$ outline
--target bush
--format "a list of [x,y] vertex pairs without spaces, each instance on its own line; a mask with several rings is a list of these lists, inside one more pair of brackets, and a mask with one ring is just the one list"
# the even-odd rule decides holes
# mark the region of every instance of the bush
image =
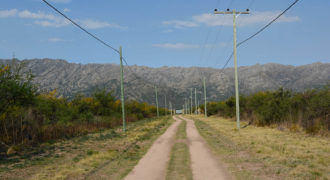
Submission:
[[[257,93],[247,96],[240,96],[240,115],[244,121],[244,119],[248,119],[258,125],[265,126],[263,125],[282,124],[298,124],[302,127],[309,133],[316,133],[322,130],[330,131],[330,90],[329,85],[321,89],[316,89],[298,93],[299,92],[294,92],[281,88],[276,91],[257,92]],[[208,108],[208,115],[213,115],[218,114],[222,116],[231,118],[235,116],[236,107],[235,106],[235,97],[231,97],[226,100],[219,102],[211,102],[207,104]]]
[[[97,90],[92,97],[86,97],[82,95],[77,95],[71,100],[64,98],[58,97],[56,90],[41,94],[37,93],[36,88],[32,83],[33,77],[30,72],[22,72],[22,65],[13,63],[13,65],[0,65],[0,129],[0,144],[8,146],[15,144],[36,144],[47,141],[62,138],[67,138],[95,131],[100,129],[114,127],[122,124],[121,111],[121,104],[120,100],[116,100],[111,91],[101,90]],[[137,121],[144,118],[152,117],[156,115],[156,107],[150,105],[146,103],[142,103],[135,101],[127,101],[125,106],[127,122]],[[160,109],[161,114],[165,114],[165,109]]]

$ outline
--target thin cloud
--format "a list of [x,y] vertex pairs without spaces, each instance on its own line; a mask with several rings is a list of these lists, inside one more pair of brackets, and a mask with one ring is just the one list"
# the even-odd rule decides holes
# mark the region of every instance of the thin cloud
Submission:
[[175,28],[192,27],[198,27],[199,25],[198,23],[190,21],[174,20],[170,20],[172,21],[164,21],[163,24],[166,25],[174,25]]
[[89,19],[85,19],[87,20],[79,20],[80,23],[85,27],[89,29],[96,29],[109,27],[110,28],[115,28],[124,30],[128,28],[127,27],[121,26],[117,24],[105,22]]
[[162,31],[162,33],[170,33],[175,32],[171,29],[167,29],[167,30]]
[[165,43],[163,44],[154,44],[151,46],[157,47],[169,49],[190,49],[197,48],[200,46],[192,44],[177,43],[171,44],[173,43]]
[[[212,26],[232,26],[232,15],[216,15],[209,13],[203,13],[205,14],[195,15],[197,16],[192,16],[191,20],[186,21],[176,20],[168,21],[164,21],[163,24],[168,25],[172,25],[177,28],[188,27],[197,27],[201,25]],[[237,22],[238,26],[244,26],[257,24],[266,23],[270,21],[280,13],[280,11],[266,11],[262,12],[254,12],[253,14],[247,15],[241,15],[237,18]],[[285,23],[296,22],[302,20],[297,16],[292,16],[284,15],[275,22],[280,23]]]
[[70,12],[72,10],[68,8],[64,8],[63,11],[66,12]]
[[49,38],[48,41],[51,42],[67,42],[67,40],[59,38],[58,38],[52,37],[54,38]]
[[[154,44],[151,46],[156,47],[167,49],[194,49],[202,47],[201,45],[195,44],[177,43],[165,43],[161,44]],[[214,44],[206,44],[202,46],[205,48],[214,48],[216,47],[221,48],[226,47],[230,45],[231,45],[231,43],[221,42]]]
[[0,11],[0,18],[12,17],[17,15],[17,9],[12,9],[10,10],[4,10]]
[[[35,20],[33,23],[40,26],[45,27],[55,27],[57,28],[66,26],[70,25],[70,22],[64,18],[59,16],[56,16],[52,14],[47,14],[43,12],[40,11],[36,12],[32,12],[28,10],[19,11],[15,9],[10,9],[12,10],[6,10],[0,11],[0,18],[15,17],[16,17]],[[124,30],[128,28],[114,23],[108,23],[108,22],[89,19],[77,19],[76,21],[82,24],[82,26],[88,29],[112,28],[114,28]]]
[[71,2],[71,0],[48,0],[51,2],[57,3],[61,3],[66,4]]

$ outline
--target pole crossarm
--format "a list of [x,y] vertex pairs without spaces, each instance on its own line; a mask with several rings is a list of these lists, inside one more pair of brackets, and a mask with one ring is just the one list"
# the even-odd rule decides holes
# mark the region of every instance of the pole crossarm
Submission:
[[251,14],[247,11],[241,12],[238,12],[234,11],[236,12],[232,11],[214,11],[214,14],[238,14],[236,15],[241,14]]

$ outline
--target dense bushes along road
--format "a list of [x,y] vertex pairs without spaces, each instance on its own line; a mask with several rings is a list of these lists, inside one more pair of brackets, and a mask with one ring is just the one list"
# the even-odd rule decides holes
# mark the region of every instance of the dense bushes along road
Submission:
[[[325,88],[319,89],[308,90],[304,92],[294,92],[289,90],[285,90],[281,88],[276,91],[270,91],[260,92],[246,96],[240,96],[240,111],[242,120],[247,120],[251,123],[261,126],[276,124],[287,126],[293,130],[295,130],[301,127],[309,133],[327,133],[330,129],[330,86],[326,86]],[[216,114],[224,117],[231,118],[235,117],[235,97],[230,97],[229,99],[219,102],[211,102],[207,104],[208,108],[208,115],[214,115]],[[204,110],[204,105],[202,105],[200,109]]]
[[[85,97],[81,95],[77,95],[74,99],[70,100],[56,96],[56,90],[45,93],[38,93],[36,86],[32,83],[33,77],[31,73],[22,72],[22,66],[14,63],[11,65],[1,65],[0,70],[0,152],[4,152],[9,146],[17,144],[36,144],[51,140],[75,136],[102,129],[117,126],[121,124],[121,110],[120,101],[115,99],[111,92],[104,90],[100,90],[94,93],[93,97]],[[127,121],[130,122],[155,116],[157,108],[146,103],[141,103],[133,101],[126,102]],[[164,114],[165,109],[160,109],[160,114]]]

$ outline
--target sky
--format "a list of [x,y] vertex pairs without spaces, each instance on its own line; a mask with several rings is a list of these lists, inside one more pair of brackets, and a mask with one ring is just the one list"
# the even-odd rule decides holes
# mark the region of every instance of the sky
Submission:
[[[117,49],[122,46],[123,54],[129,65],[140,65],[152,67],[173,66],[190,67],[194,66],[220,68],[224,65],[226,60],[233,50],[233,15],[214,15],[213,11],[216,7],[219,12],[228,8],[238,11],[244,11],[249,8],[250,15],[238,15],[237,20],[237,41],[240,42],[260,29],[295,0],[156,0],[55,0],[47,0],[52,4],[87,30]],[[13,54],[19,59],[43,58],[64,59],[69,62],[85,64],[90,63],[119,64],[119,57],[117,53],[96,41],[66,20],[40,0],[0,0],[0,58],[12,58]],[[314,62],[330,62],[330,51],[329,47],[330,39],[330,0],[300,0],[295,6],[262,33],[238,48],[238,66],[245,66],[257,64],[275,63],[291,65],[299,65],[310,64]],[[233,66],[233,60],[231,60],[227,67]]]

